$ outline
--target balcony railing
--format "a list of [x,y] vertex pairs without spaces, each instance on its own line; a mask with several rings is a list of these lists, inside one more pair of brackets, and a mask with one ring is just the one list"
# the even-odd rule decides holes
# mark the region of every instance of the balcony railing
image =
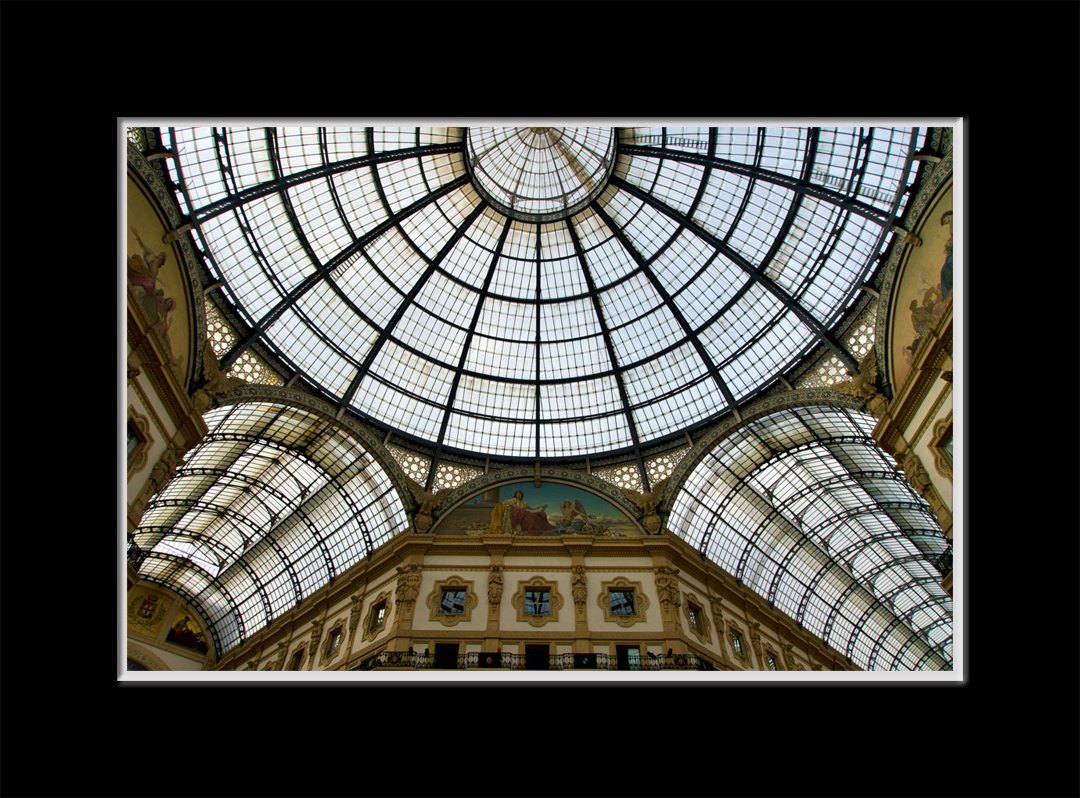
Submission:
[[[620,670],[617,658],[602,653],[592,654],[576,654],[572,653],[548,655],[546,668],[535,668],[535,660],[522,654],[469,652],[456,657],[455,670],[488,669],[513,670]],[[435,669],[435,657],[433,653],[399,652],[382,651],[362,661],[354,670],[362,671],[386,668]],[[665,656],[650,655],[643,659],[628,662],[624,670],[658,671],[663,670],[716,670],[711,663],[692,654]]]

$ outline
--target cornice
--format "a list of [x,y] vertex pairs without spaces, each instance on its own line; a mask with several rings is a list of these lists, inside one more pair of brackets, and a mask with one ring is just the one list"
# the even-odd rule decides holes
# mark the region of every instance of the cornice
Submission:
[[[172,369],[164,365],[165,360],[155,337],[148,334],[141,311],[129,303],[127,310],[127,337],[129,345],[138,358],[141,374],[145,376],[164,407],[171,422],[180,430],[187,430],[189,440],[185,441],[193,444],[207,432],[201,415],[196,412]],[[136,390],[149,406],[148,398],[135,378]],[[165,432],[166,439],[174,438],[175,433]],[[160,423],[156,413],[154,418]]]
[[[929,393],[941,375],[942,367],[951,355],[953,342],[952,315],[952,301],[950,297],[943,314],[936,326],[924,336],[923,343],[918,349],[908,377],[875,428],[875,436],[886,450],[895,452],[898,438],[903,437]],[[911,440],[909,444],[914,445],[915,441]]]

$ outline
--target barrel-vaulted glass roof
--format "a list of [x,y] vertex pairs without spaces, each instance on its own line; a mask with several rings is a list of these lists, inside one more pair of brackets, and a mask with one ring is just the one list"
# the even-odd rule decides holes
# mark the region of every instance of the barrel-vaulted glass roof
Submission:
[[324,397],[381,429],[447,453],[521,460],[594,457],[638,450],[719,418],[763,391],[823,344],[853,368],[858,362],[831,335],[888,242],[913,176],[911,160],[925,133],[911,128],[685,127],[572,128],[344,127],[162,128],[182,209],[195,224],[195,243],[241,328],[233,348],[221,358],[226,369],[255,344]]
[[201,610],[220,655],[329,582],[408,525],[400,497],[382,467],[337,424],[300,409],[266,403],[249,403],[213,409],[204,415],[209,434],[186,457],[173,479],[148,503],[129,550],[142,579],[169,587]]
[[941,670],[952,666],[952,601],[933,562],[949,545],[927,503],[913,491],[893,460],[872,439],[875,418],[855,411],[832,407],[805,407],[776,413],[744,426],[697,462],[676,498],[668,521],[670,528],[752,590],[865,670]]

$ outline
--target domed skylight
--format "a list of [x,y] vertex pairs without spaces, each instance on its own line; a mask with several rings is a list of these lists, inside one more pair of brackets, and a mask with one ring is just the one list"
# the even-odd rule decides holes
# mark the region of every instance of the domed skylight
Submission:
[[517,460],[599,457],[638,450],[719,418],[766,389],[824,344],[851,367],[858,363],[831,335],[884,249],[913,175],[911,160],[923,134],[907,128],[170,128],[162,135],[178,156],[171,164],[208,267],[245,329],[222,363],[227,368],[253,345],[335,404],[376,426],[447,453]]

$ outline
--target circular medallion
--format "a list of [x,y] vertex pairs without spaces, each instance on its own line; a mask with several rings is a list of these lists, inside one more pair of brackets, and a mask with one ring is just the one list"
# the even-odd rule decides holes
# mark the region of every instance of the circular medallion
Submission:
[[526,127],[516,128],[474,127],[468,129],[466,139],[466,162],[478,192],[498,210],[516,219],[530,221],[550,221],[567,217],[588,205],[604,188],[614,166],[616,133],[615,128]]

